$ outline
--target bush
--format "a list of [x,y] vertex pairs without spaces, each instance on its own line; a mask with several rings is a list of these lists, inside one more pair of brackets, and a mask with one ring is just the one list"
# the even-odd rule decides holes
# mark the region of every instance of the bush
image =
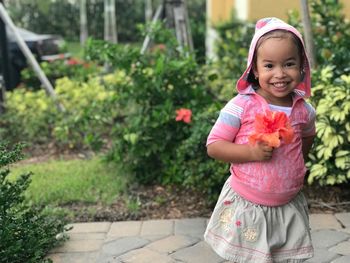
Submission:
[[7,145],[2,143],[0,146],[0,235],[0,262],[22,263],[23,262],[33,263],[42,262],[48,262],[44,258],[48,251],[65,239],[56,240],[56,234],[64,232],[64,224],[66,223],[59,219],[47,215],[40,209],[31,207],[25,202],[24,193],[30,183],[30,173],[23,174],[15,180],[8,180],[9,172],[8,165],[18,160],[20,157],[21,146],[17,145],[13,150],[9,150]]
[[215,48],[217,55],[217,60],[212,61],[207,68],[207,74],[210,78],[212,91],[223,101],[228,101],[236,92],[235,83],[244,71],[246,67],[249,47],[254,31],[254,24],[240,21],[233,17],[231,21],[218,25],[216,29],[219,36]]
[[107,143],[105,139],[109,136],[111,128],[119,113],[119,108],[113,103],[117,100],[118,96],[114,89],[120,85],[125,85],[127,78],[125,74],[119,71],[100,77],[91,78],[85,83],[65,78],[57,80],[56,91],[58,98],[66,109],[65,113],[59,112],[51,99],[47,96],[43,90],[33,91],[19,88],[7,93],[7,98],[6,105],[7,109],[6,113],[2,115],[0,122],[2,128],[0,131],[1,136],[13,142],[19,140],[25,141],[29,144],[48,144],[52,142],[61,148],[77,149],[86,148],[98,150]]
[[[51,83],[55,86],[56,80],[60,78],[65,77],[78,81],[83,82],[87,81],[93,75],[97,75],[100,70],[94,64],[86,62],[76,58],[71,58],[65,60],[61,59],[48,62],[43,62],[40,64],[41,68]],[[21,71],[21,84],[27,88],[35,90],[41,89],[41,83],[37,76],[32,68],[26,68]]]
[[[348,75],[350,71],[349,63],[350,55],[347,48],[350,44],[350,24],[343,14],[343,6],[338,0],[313,0],[310,2],[311,10],[312,28],[314,45],[315,47],[315,56],[317,65],[322,68],[328,65],[337,65],[332,69],[334,70],[333,79],[338,78],[342,75]],[[303,28],[301,23],[300,14],[296,11],[289,12],[289,23],[291,24],[303,32]]]
[[228,164],[210,158],[207,154],[206,143],[207,137],[217,118],[221,105],[214,103],[213,104],[194,115],[192,125],[189,136],[181,142],[179,146],[175,150],[175,157],[169,164],[165,173],[164,182],[177,183],[201,191],[209,202],[212,204],[217,201],[218,194],[219,194],[226,179],[229,175]]
[[184,56],[172,57],[165,54],[158,54],[157,56],[143,57],[136,62],[129,76],[132,80],[132,85],[123,91],[123,97],[125,110],[124,122],[116,123],[114,135],[114,146],[112,156],[119,162],[123,162],[136,176],[139,181],[146,183],[161,181],[165,171],[170,162],[175,156],[175,150],[181,141],[185,139],[190,133],[191,123],[175,122],[176,110],[183,108],[191,109],[193,113],[200,112],[204,105],[208,103],[209,98],[204,87],[204,78],[198,66],[193,58]]
[[317,85],[313,87],[312,92],[315,102],[318,98],[316,106],[317,120],[316,126],[317,134],[314,148],[310,155],[311,161],[307,164],[310,168],[310,175],[308,179],[309,183],[317,181],[322,185],[328,184],[333,185],[347,182],[350,178],[350,112],[350,76],[342,75],[339,79],[333,80],[334,72],[332,67],[326,67],[319,71]]

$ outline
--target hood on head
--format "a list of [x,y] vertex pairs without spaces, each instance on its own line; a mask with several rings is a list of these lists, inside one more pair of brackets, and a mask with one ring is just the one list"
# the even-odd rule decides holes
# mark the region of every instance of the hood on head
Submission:
[[249,91],[247,89],[251,84],[248,80],[248,76],[251,70],[253,61],[254,54],[258,40],[264,35],[269,32],[280,29],[281,30],[285,30],[290,32],[297,36],[300,40],[302,44],[303,49],[302,53],[304,58],[303,70],[305,74],[302,80],[294,92],[304,97],[309,97],[311,94],[311,78],[309,60],[307,56],[305,47],[302,36],[298,30],[292,26],[277,18],[273,17],[263,18],[257,21],[255,28],[255,32],[249,49],[249,53],[248,57],[247,68],[243,74],[237,82],[236,87],[239,93],[243,94]]

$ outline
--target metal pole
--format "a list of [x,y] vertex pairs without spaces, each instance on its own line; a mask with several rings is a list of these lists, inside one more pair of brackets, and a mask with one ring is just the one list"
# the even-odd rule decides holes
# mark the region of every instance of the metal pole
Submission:
[[57,98],[53,88],[50,82],[47,78],[43,71],[41,70],[40,66],[24,41],[17,31],[17,29],[11,19],[8,15],[2,3],[0,3],[0,16],[9,28],[9,29],[13,31],[17,42],[21,50],[33,68],[35,72],[39,78],[47,93],[51,98],[55,101],[56,105],[60,111],[64,112],[65,110],[62,104],[60,104]]
[[[152,21],[152,24],[156,23],[160,18],[163,10],[163,6],[164,5],[160,4],[157,9]],[[149,34],[147,34],[145,40],[144,40],[142,48],[140,52],[143,55],[149,46],[151,39]]]

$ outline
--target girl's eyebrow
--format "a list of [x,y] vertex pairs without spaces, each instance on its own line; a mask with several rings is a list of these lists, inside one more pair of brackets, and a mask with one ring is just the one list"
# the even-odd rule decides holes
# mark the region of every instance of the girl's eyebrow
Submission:
[[[295,57],[291,57],[289,58],[288,58],[284,61],[295,60],[297,59]],[[261,61],[266,62],[274,62],[274,60],[264,59]]]

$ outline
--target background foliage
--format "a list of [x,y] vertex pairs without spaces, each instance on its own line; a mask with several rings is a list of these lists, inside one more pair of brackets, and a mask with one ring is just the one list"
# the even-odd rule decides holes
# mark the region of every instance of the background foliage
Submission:
[[[58,34],[62,36],[67,40],[79,41],[80,32],[79,17],[79,1],[63,0],[58,1],[40,0],[15,0],[14,3],[10,0],[7,6],[16,25],[20,26],[38,33],[43,33]],[[120,43],[139,43],[143,41],[144,37],[138,29],[139,24],[145,24],[145,1],[137,0],[116,0],[116,14],[118,37]],[[187,2],[190,25],[197,58],[204,63],[205,49],[205,20],[206,0],[192,0]],[[87,14],[88,32],[89,36],[95,39],[103,39],[104,27],[104,1],[100,0],[86,0],[87,6]],[[159,0],[153,0],[153,14],[158,6],[163,1]]]
[[[89,71],[83,71],[78,79],[74,70],[69,78],[59,79],[56,86],[58,95],[68,110],[66,116],[58,113],[41,91],[28,91],[26,86],[9,94],[8,111],[0,120],[0,135],[8,138],[23,139],[37,143],[46,143],[52,141],[61,146],[74,148],[85,147],[99,149],[108,144],[110,148],[108,156],[109,160],[123,164],[128,173],[142,183],[177,183],[201,189],[205,192],[210,200],[214,200],[228,174],[227,165],[207,158],[205,146],[206,137],[217,116],[220,109],[235,93],[235,82],[243,71],[254,26],[249,23],[242,23],[234,19],[230,22],[219,26],[218,59],[203,65],[192,54],[179,52],[176,40],[172,32],[164,29],[161,23],[155,25],[150,30],[155,45],[145,54],[140,56],[139,45],[115,45],[99,40],[90,39],[86,46],[85,58],[98,68],[99,76],[91,75]],[[349,80],[347,42],[350,38],[349,24],[340,13],[341,7],[336,0],[313,0],[311,7],[318,66],[313,73],[313,95],[310,100],[317,111],[317,138],[307,164],[310,170],[309,183],[330,184],[341,184],[349,181],[349,104]],[[180,107],[192,110],[192,123],[187,123],[175,121],[177,111]],[[302,31],[299,13],[291,12],[290,22]],[[112,72],[108,74],[101,69],[107,67]]]

